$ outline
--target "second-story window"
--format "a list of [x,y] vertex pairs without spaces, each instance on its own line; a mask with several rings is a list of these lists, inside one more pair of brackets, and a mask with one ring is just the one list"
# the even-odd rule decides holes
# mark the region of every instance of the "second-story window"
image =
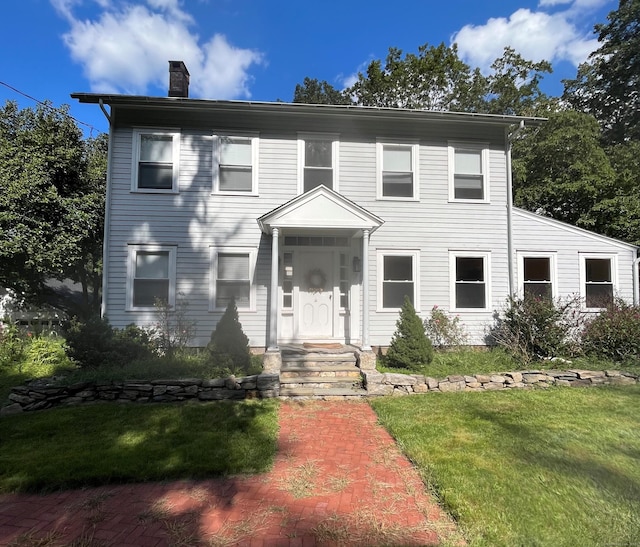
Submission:
[[418,145],[382,143],[377,144],[378,164],[378,198],[385,199],[413,200],[418,198],[418,169],[417,165]]
[[449,196],[450,200],[463,201],[489,201],[488,172],[488,149],[482,146],[471,143],[455,143],[449,145],[449,167],[450,189]]
[[240,194],[257,192],[257,137],[239,136],[220,136],[215,139],[214,160],[214,192]]
[[321,135],[303,135],[299,141],[299,150],[301,157],[301,192],[306,192],[321,185],[336,190],[337,140],[331,136]]
[[178,184],[179,133],[167,131],[145,130],[134,130],[134,157],[132,191],[151,192],[177,192]]

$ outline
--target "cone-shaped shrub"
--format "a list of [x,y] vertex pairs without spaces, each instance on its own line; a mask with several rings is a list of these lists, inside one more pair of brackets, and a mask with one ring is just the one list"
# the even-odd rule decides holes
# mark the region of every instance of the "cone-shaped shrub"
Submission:
[[433,350],[432,343],[426,335],[422,320],[418,316],[409,298],[406,295],[400,312],[400,316],[396,324],[396,331],[393,336],[386,355],[386,362],[387,366],[399,368],[415,368],[429,364],[433,358]]
[[239,319],[235,301],[232,299],[212,334],[207,349],[211,362],[216,365],[229,368],[234,370],[239,368],[247,370],[250,365],[251,357],[248,337],[244,333]]

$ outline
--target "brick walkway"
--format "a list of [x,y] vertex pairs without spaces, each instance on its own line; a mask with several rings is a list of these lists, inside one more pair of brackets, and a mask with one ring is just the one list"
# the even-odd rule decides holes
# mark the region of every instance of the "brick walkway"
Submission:
[[456,528],[428,494],[412,465],[400,453],[389,434],[376,423],[375,413],[365,402],[331,402],[309,401],[301,403],[289,402],[281,404],[279,450],[272,471],[261,475],[199,481],[121,485],[61,492],[49,495],[0,495],[0,545],[101,547],[210,545],[277,546],[364,545],[436,545],[443,540],[460,540]]

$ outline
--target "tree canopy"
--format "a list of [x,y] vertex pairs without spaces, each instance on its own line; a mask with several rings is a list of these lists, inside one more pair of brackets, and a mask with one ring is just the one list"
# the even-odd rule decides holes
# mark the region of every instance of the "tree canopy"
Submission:
[[83,300],[79,307],[73,302],[64,298],[57,304],[68,311],[83,314],[99,306],[102,236],[106,171],[106,135],[86,141],[65,108],[56,110],[47,104],[20,110],[15,102],[7,102],[0,110],[0,285],[15,290],[31,302],[39,303],[51,296],[47,282],[51,279],[63,280],[69,279],[82,285]]

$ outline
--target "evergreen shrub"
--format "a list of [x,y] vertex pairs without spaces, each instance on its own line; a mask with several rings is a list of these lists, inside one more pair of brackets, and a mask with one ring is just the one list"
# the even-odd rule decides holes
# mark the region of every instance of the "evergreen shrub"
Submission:
[[396,329],[385,357],[385,363],[388,367],[413,369],[428,365],[433,359],[433,345],[427,336],[422,322],[409,298],[406,295],[396,325]]
[[243,331],[239,318],[235,302],[232,298],[212,334],[207,349],[209,363],[233,373],[245,373],[251,369],[251,355],[248,338]]

